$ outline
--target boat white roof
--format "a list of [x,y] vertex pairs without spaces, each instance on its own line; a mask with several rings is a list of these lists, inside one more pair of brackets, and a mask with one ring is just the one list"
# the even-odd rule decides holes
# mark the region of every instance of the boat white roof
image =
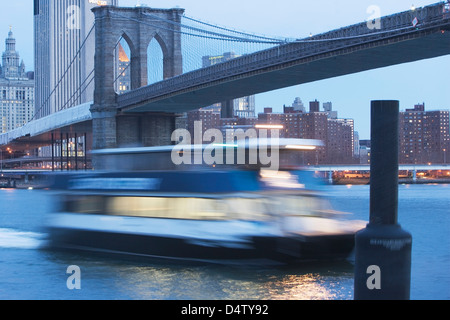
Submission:
[[[311,139],[300,139],[284,138],[276,139],[267,138],[263,139],[253,139],[245,140],[245,144],[240,144],[239,140],[234,144],[217,144],[216,147],[233,148],[256,148],[259,146],[275,147],[277,146],[281,149],[285,149],[291,147],[294,149],[298,146],[301,151],[301,147],[318,147],[324,145],[323,141]],[[101,155],[114,154],[134,154],[155,153],[172,152],[175,147],[182,148],[186,150],[190,148],[193,151],[202,150],[211,145],[209,144],[203,144],[199,145],[171,145],[167,146],[147,147],[118,148],[110,149],[105,149],[92,151],[93,154]]]

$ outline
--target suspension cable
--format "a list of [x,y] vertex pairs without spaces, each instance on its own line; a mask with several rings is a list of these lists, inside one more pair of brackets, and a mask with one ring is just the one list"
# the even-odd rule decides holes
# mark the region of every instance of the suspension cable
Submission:
[[[261,43],[272,44],[279,44],[279,42],[267,41],[261,41],[244,38],[229,36],[217,33],[215,37],[191,33],[179,30],[171,29],[160,26],[156,26],[150,23],[142,21],[138,19],[127,17],[117,13],[113,14],[123,19],[136,22],[153,27],[153,28],[171,32],[179,33],[185,35],[202,38],[205,38],[213,40],[217,40],[237,42]],[[207,32],[204,30],[187,26],[183,26],[186,28],[195,29],[200,32],[208,33],[215,34],[211,32]]]
[[222,30],[243,35],[249,36],[253,38],[258,38],[268,40],[275,42],[282,42],[285,41],[281,38],[277,39],[278,38],[271,38],[266,36],[253,34],[240,31],[236,30],[229,29],[225,27],[223,27],[209,23],[184,15],[183,16],[183,17],[194,22],[196,22],[205,25]]
[[[164,22],[181,27],[202,33],[210,34],[214,36],[222,37],[228,39],[237,39],[241,41],[248,42],[258,42],[260,41],[253,40],[248,38],[238,37],[221,33],[219,33],[187,25],[169,20],[165,19],[149,13],[143,13],[146,15]],[[264,37],[254,36],[250,34],[233,31],[225,28],[217,27],[219,29],[243,35],[247,35],[253,38],[261,38],[265,39],[265,43],[269,42],[273,42],[278,43],[283,42],[283,40]],[[187,19],[195,21],[194,19],[188,18]],[[204,23],[207,25],[209,24]],[[187,16],[182,16],[185,17]]]
[[74,57],[54,88],[49,95],[45,101],[35,113],[31,119],[30,121],[34,120],[36,117],[42,110],[47,104],[60,85],[70,69],[80,53],[82,49],[85,45],[89,37],[93,31],[95,27],[95,23],[94,23],[91,28]]
[[[80,90],[89,78],[94,72],[95,71],[95,67],[88,75],[84,81],[83,81],[79,87],[73,94],[69,99],[64,105],[61,109],[62,110],[66,109],[65,107],[70,103],[71,103],[72,99],[77,95]],[[95,77],[93,77],[84,90],[86,90],[89,85]],[[79,99],[84,91],[82,91],[78,96]],[[72,103],[71,106],[69,108],[73,106],[73,104]],[[75,100],[76,102],[76,99]]]

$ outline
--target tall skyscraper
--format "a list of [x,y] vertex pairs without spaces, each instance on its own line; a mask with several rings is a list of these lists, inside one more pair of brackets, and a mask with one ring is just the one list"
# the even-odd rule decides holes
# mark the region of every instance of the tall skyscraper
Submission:
[[[255,110],[255,95],[235,99],[230,101],[225,101],[209,107],[207,107],[216,110],[221,109],[222,117],[225,118],[239,117],[240,118],[252,118],[256,117]],[[239,57],[240,56],[233,52],[227,52],[222,55],[218,56],[204,56],[202,60],[202,66],[205,67],[211,66],[220,63]]]
[[70,107],[93,100],[94,83],[93,78],[95,46],[94,15],[90,9],[98,5],[117,5],[118,0],[104,0],[100,1],[88,0],[34,0],[34,30],[36,98],[35,107],[36,117],[39,118]]
[[5,50],[2,56],[2,64],[0,68],[0,132],[4,133],[22,126],[32,119],[34,110],[34,81],[32,78],[32,73],[27,73],[23,61],[19,62],[20,58],[19,54],[16,50],[16,41],[11,28],[5,42]]

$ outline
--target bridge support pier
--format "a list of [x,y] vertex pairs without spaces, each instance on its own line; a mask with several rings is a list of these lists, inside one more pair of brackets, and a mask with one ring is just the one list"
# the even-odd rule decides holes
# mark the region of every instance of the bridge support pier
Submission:
[[221,118],[233,118],[234,116],[234,102],[233,100],[229,100],[221,103]]
[[[174,114],[147,114],[125,115],[119,115],[116,110],[106,109],[101,109],[92,107],[91,111],[93,116],[93,150],[96,150],[125,147],[147,147],[168,145],[172,144],[171,138],[172,134],[176,127],[175,123],[176,117]],[[105,169],[100,161],[94,155],[92,160],[94,169],[99,170]]]
[[116,118],[117,124],[117,147],[135,147],[139,146],[148,147],[155,146],[172,145],[171,136],[175,128],[175,114],[141,114],[137,115],[131,115],[119,116]]
[[91,110],[93,118],[92,122],[93,138],[93,150],[115,148],[117,145],[117,137],[116,133],[117,129],[116,120],[117,109],[113,108],[106,108],[98,109],[94,107]]
[[[154,40],[158,42],[163,52],[163,65],[164,79],[174,77],[183,73],[183,64],[181,36],[181,20],[185,9],[178,8],[170,9],[155,9],[143,7],[131,8],[121,8],[110,6],[98,6],[92,10],[95,16],[95,79],[94,102],[91,108],[93,119],[93,150],[107,149],[120,147],[155,146],[171,144],[171,136],[175,128],[175,116],[170,114],[121,114],[118,108],[117,95],[115,89],[117,72],[116,49],[119,39],[125,39],[130,48],[130,74],[131,86],[133,90],[147,85],[147,78],[148,44]],[[105,169],[95,156],[92,158],[94,169]],[[159,21],[155,23],[155,17]]]

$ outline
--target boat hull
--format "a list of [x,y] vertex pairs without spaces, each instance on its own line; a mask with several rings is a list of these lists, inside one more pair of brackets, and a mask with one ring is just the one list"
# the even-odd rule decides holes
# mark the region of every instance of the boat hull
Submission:
[[353,250],[354,246],[354,234],[349,234],[310,236],[293,235],[288,237],[266,236],[251,236],[238,242],[228,241],[220,241],[208,239],[197,239],[177,238],[160,236],[87,230],[56,228],[50,228],[50,248],[64,249],[143,258],[152,258],[223,264],[266,264],[270,265],[285,264],[293,264],[311,261],[334,261],[347,259]]

